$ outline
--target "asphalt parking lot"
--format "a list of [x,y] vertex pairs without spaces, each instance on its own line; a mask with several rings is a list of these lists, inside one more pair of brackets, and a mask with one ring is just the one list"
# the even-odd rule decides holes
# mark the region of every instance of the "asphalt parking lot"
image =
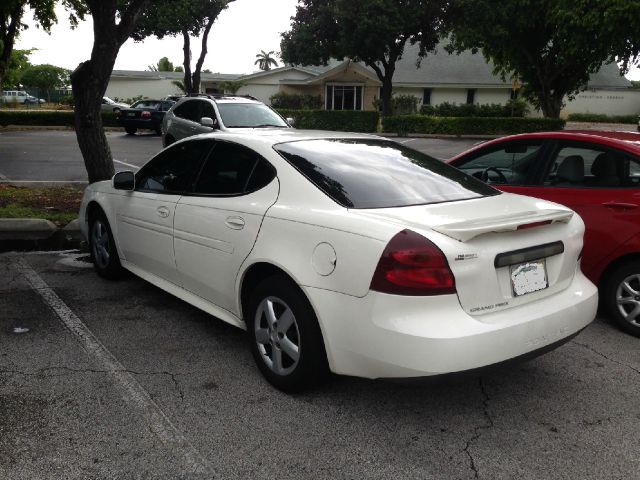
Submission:
[[[26,183],[86,183],[87,175],[74,131],[47,131],[10,131],[0,132],[0,181],[19,184]],[[108,131],[107,137],[112,153],[116,171],[127,170],[136,170],[155,154],[162,149],[161,138],[153,133],[144,133],[131,136],[119,131]],[[398,141],[410,147],[422,151],[438,158],[445,159],[465,150],[481,140],[469,139],[445,139],[399,138]]]
[[[527,363],[492,368],[481,373],[408,383],[337,377],[316,391],[296,396],[284,395],[266,384],[254,366],[243,332],[215,319],[135,277],[111,283],[96,276],[83,253],[0,254],[0,479],[58,478],[188,478],[513,479],[638,479],[640,456],[637,445],[640,428],[640,350],[637,338],[624,334],[600,317],[569,344]],[[13,333],[14,327],[29,328],[27,333]]]

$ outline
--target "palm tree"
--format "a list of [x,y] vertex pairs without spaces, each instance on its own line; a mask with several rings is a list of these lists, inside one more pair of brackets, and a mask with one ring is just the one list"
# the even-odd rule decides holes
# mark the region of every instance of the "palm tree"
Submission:
[[171,83],[179,89],[182,93],[186,94],[188,93],[183,81],[175,80],[174,79]]
[[274,55],[275,53],[274,51],[266,52],[262,49],[261,52],[256,55],[257,60],[254,63],[254,65],[258,65],[261,70],[265,71],[269,71],[272,65],[276,67],[278,66],[277,61],[270,55]]

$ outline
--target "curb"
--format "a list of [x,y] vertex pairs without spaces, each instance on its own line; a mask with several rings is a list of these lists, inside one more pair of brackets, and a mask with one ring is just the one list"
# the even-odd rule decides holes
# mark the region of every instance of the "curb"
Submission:
[[[5,126],[0,126],[0,132],[28,131],[75,131],[75,128],[72,126],[42,126],[20,125],[7,125]],[[105,132],[112,132],[123,131],[123,127],[116,127],[108,126],[103,128]]]
[[63,227],[59,227],[49,220],[41,219],[19,218],[0,218],[0,241],[23,241],[46,240],[50,239],[58,235],[62,235],[67,241],[77,241],[81,240],[81,236],[79,220],[75,219]]

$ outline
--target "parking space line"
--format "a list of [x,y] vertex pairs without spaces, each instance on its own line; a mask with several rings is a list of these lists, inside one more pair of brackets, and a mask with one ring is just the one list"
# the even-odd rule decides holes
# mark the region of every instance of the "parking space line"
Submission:
[[120,391],[125,402],[136,408],[146,421],[149,427],[169,449],[177,455],[182,456],[190,473],[207,474],[213,475],[214,471],[212,466],[195,448],[173,424],[167,416],[149,394],[89,329],[35,271],[20,257],[15,264],[34,290],[54,313],[82,346],[84,350],[100,364],[107,371]]
[[130,164],[119,160],[113,159],[113,162],[121,164],[135,169],[139,169],[141,167],[134,165]]
[[411,142],[417,140],[416,138],[412,138],[410,139],[398,142],[399,143],[403,144]]

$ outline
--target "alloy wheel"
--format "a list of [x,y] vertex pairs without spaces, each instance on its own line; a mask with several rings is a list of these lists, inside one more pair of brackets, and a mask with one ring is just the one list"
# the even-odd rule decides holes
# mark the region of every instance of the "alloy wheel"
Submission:
[[618,309],[622,317],[630,324],[637,327],[640,327],[640,274],[634,274],[625,278],[620,283],[616,290],[616,301]]
[[110,259],[110,244],[108,230],[104,222],[99,219],[93,223],[91,235],[91,246],[94,259],[95,262],[99,268],[104,269],[108,267]]
[[255,327],[255,339],[261,359],[272,372],[284,376],[294,371],[299,362],[301,353],[300,334],[294,313],[284,301],[274,296],[270,296],[263,299],[256,310]]

